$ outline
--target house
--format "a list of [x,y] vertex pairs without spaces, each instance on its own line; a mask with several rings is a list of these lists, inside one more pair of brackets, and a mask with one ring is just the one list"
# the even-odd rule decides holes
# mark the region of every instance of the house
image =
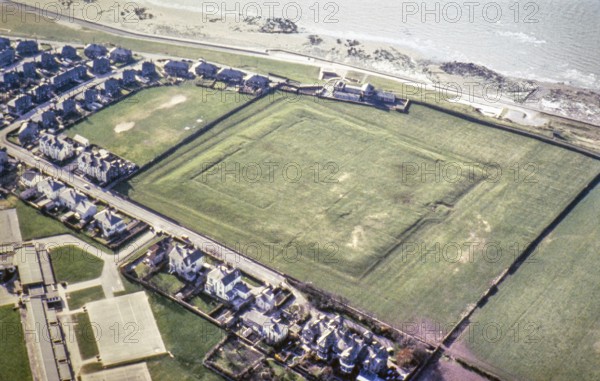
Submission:
[[211,64],[203,60],[202,59],[196,67],[195,66],[195,71],[198,76],[202,76],[204,78],[210,79],[215,78],[216,75],[219,69],[219,67],[213,64]]
[[124,85],[126,85],[131,84],[136,82],[136,71],[131,69],[126,69],[128,70],[124,70],[122,74],[122,81]]
[[246,299],[250,297],[250,291],[246,285],[242,282],[240,270],[236,269],[229,269],[224,266],[218,266],[210,271],[207,275],[207,278],[205,286],[205,292],[212,295],[229,302],[233,301],[236,298]]
[[37,190],[50,200],[57,200],[60,193],[66,188],[64,184],[51,178],[47,178],[37,183]]
[[153,268],[157,267],[167,258],[167,254],[171,251],[172,245],[172,241],[170,238],[166,238],[151,246],[146,253],[146,257],[143,262]]
[[62,111],[63,117],[67,116],[68,115],[73,114],[77,112],[76,105],[76,103],[74,99],[69,98],[67,99],[66,99],[58,105],[58,109]]
[[56,60],[54,55],[50,53],[44,52],[41,57],[41,61],[40,65],[43,69],[50,70],[56,69],[58,67],[58,63]]
[[18,55],[23,56],[37,54],[39,51],[38,43],[36,41],[30,40],[24,40],[19,42],[18,42],[16,46],[16,51]]
[[35,140],[39,135],[39,131],[38,124],[32,121],[27,121],[22,124],[18,132],[18,137],[21,144],[24,145]]
[[76,60],[79,58],[77,54],[77,50],[73,47],[69,45],[66,45],[62,47],[61,52],[61,58],[71,60]]
[[9,113],[10,112],[17,114],[22,114],[27,111],[32,107],[32,97],[28,94],[23,94],[12,100],[8,104]]
[[8,72],[2,74],[2,81],[3,87],[7,88],[18,87],[20,82],[20,80],[18,74],[14,72]]
[[101,45],[97,44],[87,44],[84,49],[84,53],[88,58],[93,60],[102,57],[106,55],[108,51],[107,48]]
[[142,69],[141,74],[142,76],[147,78],[156,75],[156,68],[154,63],[146,61],[142,63]]
[[125,231],[127,227],[122,219],[108,209],[106,209],[94,215],[95,224],[102,232],[103,237],[110,238]]
[[97,209],[96,205],[91,202],[86,198],[85,198],[77,204],[75,209],[73,211],[78,214],[80,219],[86,221],[90,219],[97,213]]
[[133,58],[132,51],[128,49],[125,49],[120,47],[116,47],[112,49],[111,48],[109,55],[111,60],[116,63],[126,63],[130,62]]
[[87,197],[71,188],[65,188],[59,192],[57,199],[58,203],[62,206],[67,208],[70,210],[74,211],[79,203]]
[[89,106],[98,101],[98,92],[96,89],[90,88],[91,89],[87,89],[84,93],[84,101],[87,106]]
[[104,90],[105,94],[113,98],[119,95],[120,93],[120,86],[118,80],[114,79],[115,78],[110,78],[104,82]]
[[6,49],[10,48],[11,44],[10,39],[2,37],[0,37],[0,51],[2,51]]
[[110,61],[106,58],[97,58],[93,60],[92,65],[92,70],[91,68],[92,73],[96,74],[96,75],[100,74],[104,74],[110,72],[111,68],[110,67]]
[[189,76],[189,67],[188,63],[181,61],[170,60],[164,67],[165,72],[170,76],[186,78]]
[[274,309],[275,305],[275,294],[271,288],[266,288],[255,298],[255,304],[258,310],[264,313],[269,313]]
[[36,66],[34,62],[27,62],[23,63],[22,68],[23,77],[27,79],[36,79],[37,77],[37,73]]
[[87,68],[83,65],[78,65],[58,75],[53,77],[52,82],[55,88],[60,88],[64,86],[69,85],[78,81],[84,78],[87,74]]
[[223,68],[218,71],[217,75],[217,79],[220,81],[233,84],[239,84],[243,81],[245,74],[244,72],[230,68]]
[[9,65],[13,62],[14,62],[15,57],[15,53],[14,49],[10,48],[0,51],[0,67],[8,66]]
[[288,326],[275,317],[271,317],[255,310],[249,310],[241,316],[242,323],[255,331],[264,339],[267,344],[274,345],[281,343],[288,336],[289,330]]
[[51,85],[47,84],[42,84],[32,89],[34,99],[36,103],[43,103],[50,99],[52,96],[52,91],[53,89]]
[[43,128],[53,128],[57,126],[57,124],[56,113],[52,110],[48,110],[44,112],[43,112],[41,116],[41,123]]
[[74,146],[68,141],[60,136],[56,136],[51,134],[43,133],[39,140],[39,150],[47,157],[57,161],[63,161],[74,156],[75,154]]
[[37,184],[45,179],[43,175],[36,171],[31,170],[27,170],[21,175],[20,179],[20,183],[26,188],[31,188],[37,185]]
[[7,48],[9,49],[2,50],[0,53],[0,67],[8,66],[9,65],[13,63],[15,59],[15,50],[11,48]]
[[389,355],[386,349],[378,342],[374,340],[371,332],[367,331],[360,335],[349,330],[342,317],[338,315],[332,318],[321,315],[306,323],[301,332],[300,338],[304,348],[315,352],[318,358],[324,361],[329,361],[335,359],[339,359],[340,369],[343,373],[350,374],[358,367],[363,371],[375,374],[383,373],[386,369]]
[[78,157],[77,161],[78,169],[86,175],[101,182],[107,183],[115,179],[120,175],[120,171],[118,165],[105,159],[101,154],[95,154],[91,152],[84,152]]
[[251,88],[258,89],[264,88],[268,86],[270,81],[268,78],[260,75],[248,75],[245,79],[245,84],[246,86]]
[[194,247],[185,246],[180,244],[175,244],[168,253],[169,261],[169,273],[176,273],[186,281],[191,282],[195,279],[203,265],[205,260],[204,254]]

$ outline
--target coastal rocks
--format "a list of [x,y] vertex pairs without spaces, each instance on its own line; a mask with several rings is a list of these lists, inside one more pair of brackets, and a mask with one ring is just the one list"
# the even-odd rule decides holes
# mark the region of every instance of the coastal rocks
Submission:
[[472,63],[468,63],[453,61],[455,62],[448,62],[444,63],[439,67],[448,74],[455,75],[466,77],[478,77],[486,80],[491,82],[500,83],[504,83],[507,79],[505,77],[483,66]]
[[258,30],[262,33],[276,33],[291,34],[298,33],[298,28],[297,24],[292,21],[288,19],[280,18],[268,18],[263,26]]

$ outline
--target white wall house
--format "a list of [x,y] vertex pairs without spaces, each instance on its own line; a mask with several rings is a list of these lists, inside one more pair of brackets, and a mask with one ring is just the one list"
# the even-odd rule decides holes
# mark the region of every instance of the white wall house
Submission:
[[198,249],[178,244],[173,246],[168,255],[169,259],[169,273],[176,273],[188,282],[192,282],[197,276],[205,261],[205,257]]

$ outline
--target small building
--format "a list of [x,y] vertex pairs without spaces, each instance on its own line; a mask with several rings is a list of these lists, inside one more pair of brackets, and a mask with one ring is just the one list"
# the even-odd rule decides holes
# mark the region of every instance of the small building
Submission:
[[133,60],[133,55],[131,50],[122,48],[120,47],[116,47],[112,49],[111,48],[109,55],[111,60],[116,63],[127,63]]
[[378,100],[384,103],[392,103],[392,104],[396,102],[396,98],[395,94],[389,92],[381,91],[377,91],[375,96],[377,100]]
[[79,56],[77,54],[77,50],[73,47],[69,45],[64,45],[61,50],[61,57],[62,59],[75,60],[79,59]]
[[218,266],[213,269],[207,274],[207,278],[205,286],[205,292],[210,295],[212,295],[229,302],[233,301],[237,297],[243,299],[247,299],[249,296],[249,288],[242,282],[241,273],[238,269],[229,269],[224,266]]
[[95,204],[94,204],[86,198],[85,198],[77,204],[76,208],[75,208],[74,212],[77,213],[80,219],[86,221],[92,218],[97,212],[97,208]]
[[40,66],[44,69],[49,70],[53,70],[57,68],[58,67],[58,63],[54,55],[50,53],[46,52],[42,53]]
[[66,188],[64,184],[51,178],[47,178],[37,183],[37,190],[50,200],[57,200],[60,193]]
[[39,140],[39,149],[44,155],[53,160],[59,161],[63,161],[72,157],[75,155],[75,150],[73,145],[68,141],[60,136],[56,136],[51,134],[43,133]]
[[115,236],[121,233],[126,230],[126,226],[122,218],[112,212],[108,208],[94,215],[94,220],[96,225],[101,231],[104,238],[110,238]]
[[146,253],[146,257],[143,262],[153,268],[157,268],[160,264],[164,262],[172,248],[172,239],[166,238],[151,246]]
[[93,60],[92,64],[92,68],[91,70],[93,74],[99,75],[108,73],[111,69],[110,66],[110,62],[107,58],[101,57],[103,58],[97,58]]
[[66,188],[59,192],[57,199],[58,203],[62,206],[67,208],[70,210],[74,211],[79,203],[88,198],[71,188]]
[[217,79],[220,81],[232,84],[239,84],[243,82],[245,76],[244,72],[235,69],[229,68],[223,68],[218,71],[217,75]]
[[89,88],[91,89],[87,89],[84,93],[84,101],[87,106],[89,106],[98,101],[98,91],[93,88]]
[[67,98],[69,99],[66,99],[58,105],[58,109],[62,111],[63,117],[65,117],[69,115],[77,113],[76,105],[76,101],[71,98]]
[[18,138],[21,145],[25,145],[37,139],[39,135],[39,131],[38,124],[32,121],[25,121],[21,126],[18,132]]
[[141,74],[143,77],[148,78],[156,75],[156,68],[154,63],[146,61],[142,63],[142,67]]
[[9,65],[13,63],[15,59],[15,50],[11,48],[7,48],[9,49],[2,50],[0,53],[0,67],[8,66]]
[[122,76],[122,81],[124,85],[127,85],[132,84],[136,82],[136,71],[132,69],[128,69],[123,71]]
[[39,47],[37,42],[32,40],[25,40],[18,42],[16,46],[16,51],[18,55],[23,56],[33,55],[38,53],[39,51]]
[[107,48],[102,45],[97,44],[93,43],[94,44],[89,44],[85,46],[84,51],[85,56],[89,58],[90,59],[94,60],[98,58],[106,56],[108,52]]
[[243,314],[241,317],[243,324],[249,327],[259,334],[265,341],[268,345],[276,345],[285,340],[289,332],[289,327],[276,318],[265,315],[258,311],[254,310],[250,310]]
[[23,94],[12,100],[8,104],[8,111],[20,115],[29,110],[33,106],[32,97],[28,94]]
[[114,79],[115,78],[110,78],[104,82],[104,91],[106,95],[111,97],[112,99],[120,94],[120,86],[118,80]]
[[32,170],[27,170],[21,175],[20,179],[20,183],[26,188],[31,188],[35,186],[40,182],[44,180],[45,178],[43,175],[36,171]]
[[37,73],[36,66],[34,62],[24,62],[22,66],[22,74],[25,79],[36,79],[37,77]]
[[78,65],[58,75],[57,75],[52,78],[52,82],[56,89],[58,89],[64,86],[70,85],[84,78],[87,74],[87,68],[83,65]]
[[270,287],[265,289],[255,298],[255,303],[258,310],[264,313],[268,313],[272,311],[275,307],[275,295],[272,289]]
[[77,143],[83,147],[88,147],[90,144],[89,140],[86,138],[78,134],[77,134],[73,137],[73,141]]
[[169,261],[169,272],[177,274],[188,282],[194,281],[202,267],[206,258],[201,251],[194,247],[185,246],[180,244],[175,244],[168,253]]
[[255,89],[259,89],[266,88],[269,84],[270,80],[267,77],[255,74],[256,75],[250,75],[246,76],[245,81],[245,86]]
[[3,87],[7,88],[11,88],[18,87],[20,83],[20,79],[17,73],[10,71],[12,72],[8,72],[1,74],[1,75]]
[[203,60],[201,60],[197,66],[195,68],[195,72],[197,75],[207,79],[211,79],[215,78],[219,69],[219,67],[213,64],[207,62]]
[[58,125],[57,121],[56,114],[53,110],[48,110],[44,112],[43,112],[41,116],[41,121],[42,127],[47,129],[50,128],[54,128]]
[[53,88],[51,85],[47,84],[42,84],[32,89],[33,95],[35,102],[39,104],[48,101],[52,96],[52,92]]
[[165,72],[170,76],[186,78],[189,76],[189,66],[187,62],[171,60],[170,59],[164,67]]

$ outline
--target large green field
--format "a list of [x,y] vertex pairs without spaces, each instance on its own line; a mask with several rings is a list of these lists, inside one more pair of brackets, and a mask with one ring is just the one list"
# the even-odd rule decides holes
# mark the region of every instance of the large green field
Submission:
[[63,282],[75,283],[99,278],[102,273],[104,262],[103,260],[75,246],[63,246],[50,250],[50,256],[55,276],[58,282]]
[[[255,244],[251,254],[257,257],[256,246],[262,248],[261,262],[350,299],[351,303],[399,326],[411,322],[435,322],[450,326],[512,262],[515,256],[542,231],[600,170],[600,163],[561,148],[471,122],[420,106],[413,106],[408,115],[333,102],[317,102],[311,98],[290,99],[277,95],[264,99],[237,114],[119,189],[130,197],[243,252],[248,244]],[[299,258],[292,249],[269,256],[274,243],[279,245],[298,244],[304,254]],[[481,168],[489,168],[486,178]],[[321,255],[314,255],[318,244]]]
[[0,325],[2,328],[2,343],[0,346],[0,381],[21,380],[26,381],[32,379],[25,340],[19,313],[19,311],[14,311],[12,305],[0,307]]
[[95,114],[68,130],[68,135],[72,137],[78,134],[103,147],[139,165],[143,165],[200,128],[222,115],[248,101],[246,96],[227,91],[218,91],[201,87],[189,83],[181,86],[165,86],[143,90],[124,100]]
[[461,340],[451,348],[456,354],[505,379],[538,380],[599,380],[600,376],[600,307],[598,300],[600,281],[596,271],[600,266],[600,187],[596,187],[540,245],[529,260],[522,265],[519,270],[501,285],[497,294],[482,308],[476,311]]

